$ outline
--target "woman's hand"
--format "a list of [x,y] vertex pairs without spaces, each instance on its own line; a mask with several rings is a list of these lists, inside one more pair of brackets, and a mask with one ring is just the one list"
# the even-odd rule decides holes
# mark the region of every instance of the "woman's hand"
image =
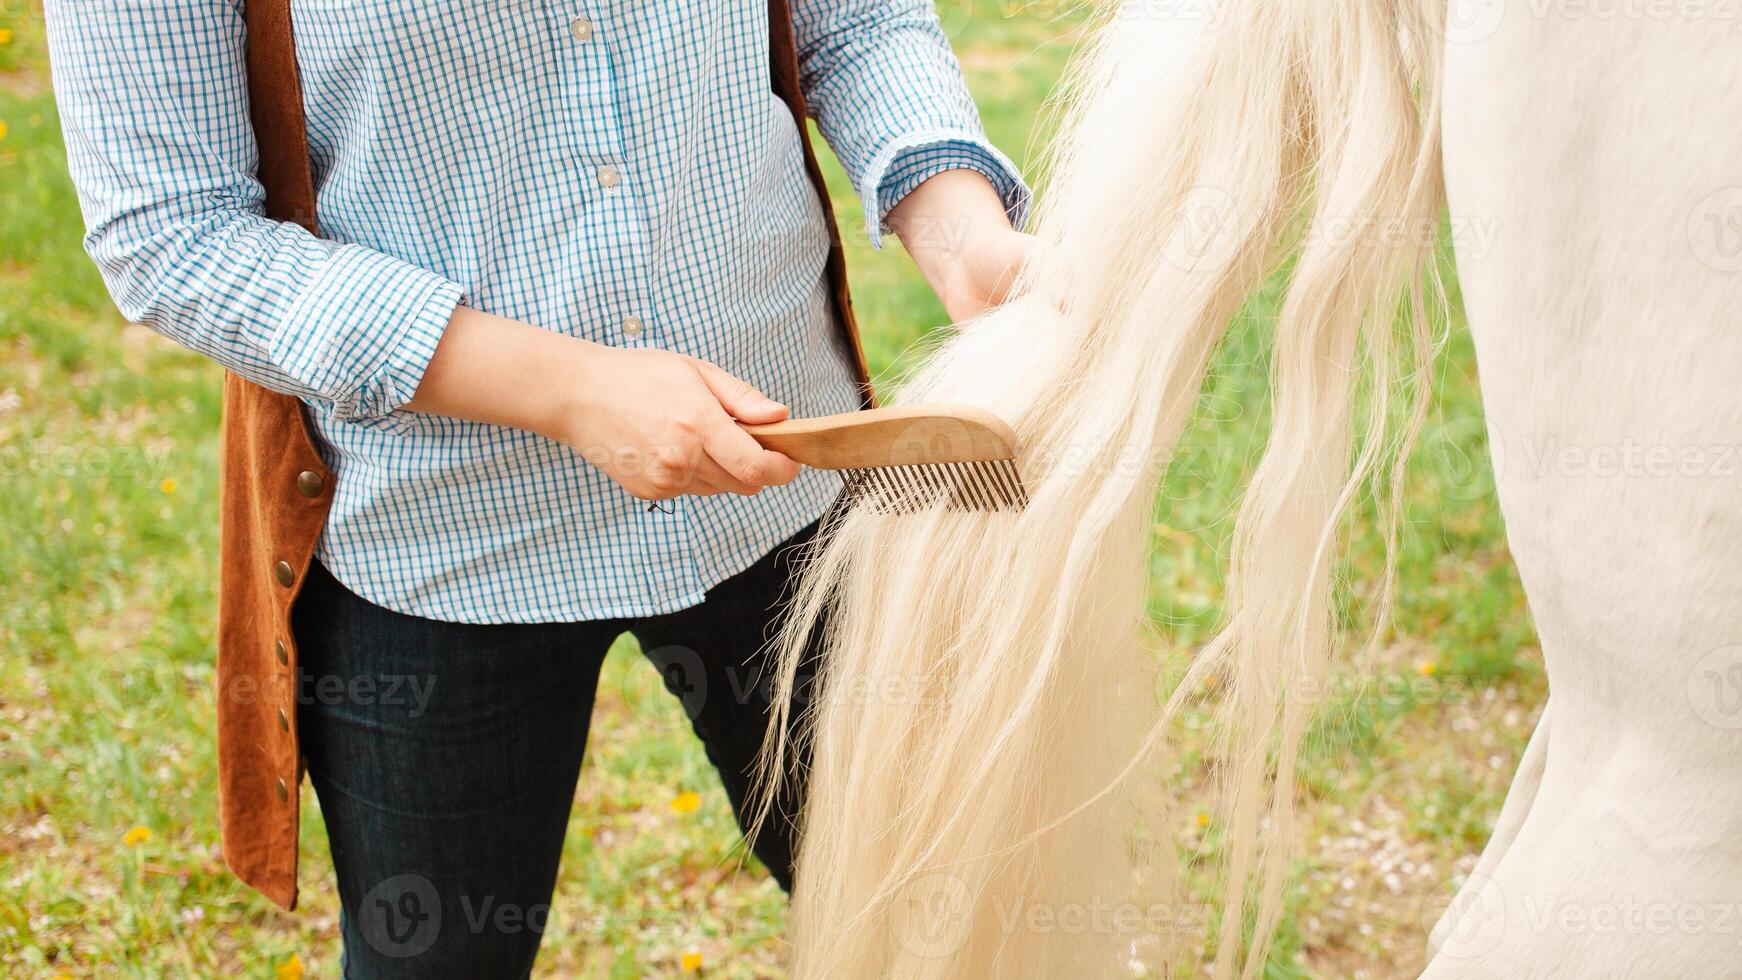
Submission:
[[574,448],[634,496],[649,500],[727,492],[752,496],[764,487],[788,483],[798,475],[799,466],[783,454],[765,450],[734,423],[763,424],[784,420],[788,409],[717,367],[683,355],[654,350],[611,348],[463,307],[456,311],[407,409],[521,428],[554,438]]
[[583,456],[638,498],[658,501],[683,494],[708,495],[724,492],[753,496],[764,487],[789,483],[798,476],[799,465],[783,454],[765,450],[736,423],[763,424],[785,420],[789,410],[718,367],[690,357],[657,350],[615,348],[592,345],[573,386],[576,399],[557,421],[558,438],[581,452]]
[[955,323],[964,323],[1003,303],[1034,248],[1035,238],[1012,229],[997,192],[986,178],[975,171],[951,170],[936,175],[922,183],[893,208],[886,219]]

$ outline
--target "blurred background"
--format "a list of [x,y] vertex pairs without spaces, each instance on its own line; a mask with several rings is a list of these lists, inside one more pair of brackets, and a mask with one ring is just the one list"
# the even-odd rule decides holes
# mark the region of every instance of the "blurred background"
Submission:
[[[319,810],[304,793],[302,907],[286,915],[228,876],[217,849],[213,696],[219,369],[118,317],[80,245],[81,220],[65,170],[37,0],[0,0],[0,538],[8,566],[0,576],[0,973],[9,976],[336,976],[337,906]],[[1369,651],[1352,650],[1310,741],[1301,789],[1302,854],[1270,977],[1413,977],[1423,963],[1425,934],[1482,845],[1545,693],[1539,654],[1495,505],[1469,340],[1455,311],[1439,361],[1433,413],[1412,460],[1400,546],[1395,618]],[[540,975],[779,977],[782,893],[745,860],[726,801],[675,703],[625,638],[607,667],[540,963]],[[1220,353],[1199,414],[1158,500],[1152,582],[1153,628],[1169,648],[1186,652],[1209,637],[1219,617],[1226,539],[1237,492],[1262,446],[1266,415],[1264,341],[1273,295],[1262,295],[1241,318]],[[1080,34],[1081,0],[940,0],[939,6],[994,139],[1044,185],[1038,153],[1049,127],[1042,108]],[[888,380],[905,350],[946,319],[897,244],[874,254],[850,219],[859,212],[848,183],[829,161],[837,208],[847,219],[852,274],[873,367]],[[1370,634],[1368,602],[1384,568],[1384,539],[1363,519],[1344,569],[1345,624],[1355,641]],[[1215,852],[1220,834],[1204,810],[1176,832],[1182,858]],[[1193,753],[1162,777],[1186,800],[1202,799],[1203,756]],[[1202,719],[1188,718],[1183,737],[1192,745]],[[1447,226],[1441,238],[1483,231]]]

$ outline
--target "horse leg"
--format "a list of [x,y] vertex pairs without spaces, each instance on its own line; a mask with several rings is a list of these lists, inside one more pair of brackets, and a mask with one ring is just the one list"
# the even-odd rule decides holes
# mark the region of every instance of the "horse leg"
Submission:
[[1453,19],[1446,51],[1445,168],[1462,291],[1476,345],[1502,513],[1540,637],[1554,708],[1552,736],[1511,797],[1530,800],[1518,824],[1461,892],[1426,976],[1742,976],[1742,646],[1742,237],[1742,33],[1719,5],[1490,3],[1492,24]]

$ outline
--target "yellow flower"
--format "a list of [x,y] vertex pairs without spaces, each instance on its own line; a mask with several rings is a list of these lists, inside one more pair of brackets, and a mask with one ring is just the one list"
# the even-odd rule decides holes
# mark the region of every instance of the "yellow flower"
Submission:
[[159,488],[163,494],[171,494],[175,493],[177,486],[176,481],[172,478],[166,478],[160,482]]
[[150,828],[143,826],[135,826],[125,832],[122,839],[124,844],[129,847],[137,847],[149,840],[151,836]]
[[290,958],[277,965],[275,969],[277,980],[300,980],[304,974],[304,967],[299,955],[293,952]]
[[52,980],[73,980],[72,975],[64,972],[55,976]]
[[10,43],[14,37],[14,31],[10,28],[0,28],[0,47]]
[[1431,660],[1424,660],[1417,663],[1416,668],[1421,675],[1431,677],[1437,673],[1437,664]]
[[684,973],[698,973],[703,964],[703,955],[698,951],[692,950],[682,954],[680,964]]
[[1208,813],[1201,811],[1197,813],[1195,818],[1197,826],[1201,828],[1209,826],[1210,821],[1210,817]]
[[680,793],[670,801],[670,807],[677,814],[689,814],[695,812],[700,806],[700,795],[696,792],[687,790]]
[[7,124],[2,120],[0,120],[0,140],[4,139],[7,133]]

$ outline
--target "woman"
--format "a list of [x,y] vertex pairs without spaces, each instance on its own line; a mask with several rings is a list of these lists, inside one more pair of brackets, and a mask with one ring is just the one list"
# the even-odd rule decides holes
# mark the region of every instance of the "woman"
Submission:
[[[894,229],[957,320],[992,306],[1028,243],[1015,229],[1027,196],[1010,163],[987,143],[929,0],[809,0],[795,9],[731,4],[293,0],[290,10],[321,235],[264,216],[245,69],[244,10],[233,0],[167,0],[149,5],[49,0],[50,45],[69,159],[88,225],[87,245],[123,312],[261,386],[301,399],[324,467],[302,472],[297,489],[326,509],[311,566],[273,565],[294,602],[290,639],[272,644],[297,685],[284,745],[305,763],[325,815],[342,900],[346,976],[524,976],[530,970],[555,876],[602,657],[616,636],[631,631],[680,695],[737,809],[768,715],[759,654],[799,546],[838,491],[837,481],[759,447],[734,425],[851,410],[862,396],[824,281],[832,227],[806,174],[803,133],[768,83],[784,39],[794,37],[804,96],[865,201],[869,233]],[[260,853],[294,852],[296,796],[232,735],[225,759],[225,844],[232,865],[283,905],[294,902],[294,863],[264,885]],[[276,836],[232,833],[261,807],[233,787],[274,782],[285,807]],[[779,820],[755,849],[783,886],[791,886],[791,841]]]

